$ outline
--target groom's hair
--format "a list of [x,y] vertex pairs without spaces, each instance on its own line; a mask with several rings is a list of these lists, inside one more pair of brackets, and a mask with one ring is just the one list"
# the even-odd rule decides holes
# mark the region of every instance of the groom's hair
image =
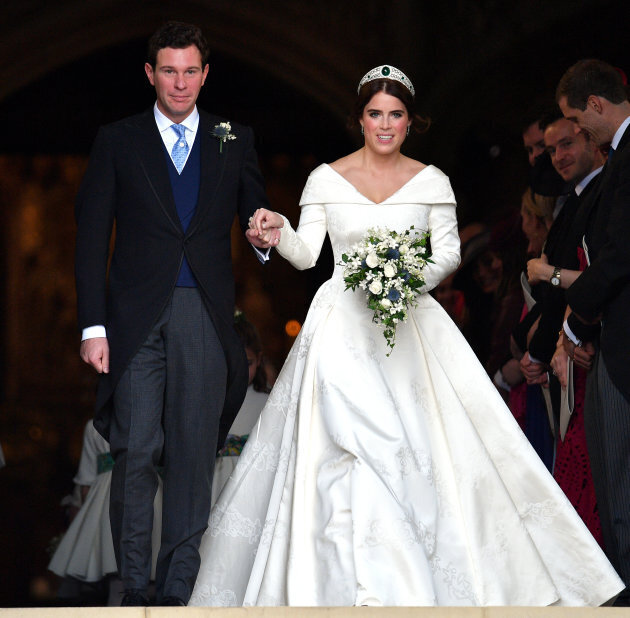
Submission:
[[193,45],[197,47],[201,55],[202,62],[202,66],[206,65],[209,52],[209,46],[199,27],[184,22],[170,21],[161,26],[149,39],[147,51],[147,61],[155,70],[158,51],[168,47],[176,49],[183,49]]

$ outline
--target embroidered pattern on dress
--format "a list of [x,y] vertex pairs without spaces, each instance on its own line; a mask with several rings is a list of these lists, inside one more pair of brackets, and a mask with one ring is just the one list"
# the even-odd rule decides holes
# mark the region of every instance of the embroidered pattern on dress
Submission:
[[221,535],[232,537],[241,537],[247,539],[250,545],[258,542],[260,538],[262,530],[262,525],[259,519],[253,520],[244,516],[232,506],[225,509],[218,503],[211,512],[208,529],[213,537]]

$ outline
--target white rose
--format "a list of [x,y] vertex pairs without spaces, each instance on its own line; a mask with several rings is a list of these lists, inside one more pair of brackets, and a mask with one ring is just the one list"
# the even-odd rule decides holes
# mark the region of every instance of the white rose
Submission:
[[389,263],[384,266],[384,270],[383,271],[385,276],[389,278],[395,277],[396,273],[396,268],[391,264]]
[[407,245],[403,244],[399,246],[399,253],[402,255],[404,255],[408,253],[409,252],[409,248]]
[[388,309],[391,308],[392,304],[390,300],[386,298],[381,300],[381,305],[384,309]]
[[382,283],[378,280],[374,280],[369,286],[369,290],[372,294],[377,295],[378,295],[382,292],[383,288]]
[[378,256],[374,253],[372,252],[367,255],[366,259],[366,263],[369,268],[373,268],[377,266],[379,262],[378,260]]

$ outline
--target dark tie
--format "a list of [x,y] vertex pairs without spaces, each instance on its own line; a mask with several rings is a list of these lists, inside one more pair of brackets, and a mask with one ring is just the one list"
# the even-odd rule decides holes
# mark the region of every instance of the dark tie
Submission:
[[615,152],[615,150],[612,146],[609,148],[608,155],[608,161],[609,163],[612,159]]

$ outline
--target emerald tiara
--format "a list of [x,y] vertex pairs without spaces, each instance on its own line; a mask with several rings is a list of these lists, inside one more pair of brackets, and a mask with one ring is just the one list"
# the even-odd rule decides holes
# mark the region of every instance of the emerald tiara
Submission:
[[397,81],[403,84],[411,93],[415,98],[415,90],[412,83],[404,73],[398,69],[390,65],[382,65],[372,69],[366,73],[360,82],[357,91],[358,93],[364,84],[377,79],[389,79]]

